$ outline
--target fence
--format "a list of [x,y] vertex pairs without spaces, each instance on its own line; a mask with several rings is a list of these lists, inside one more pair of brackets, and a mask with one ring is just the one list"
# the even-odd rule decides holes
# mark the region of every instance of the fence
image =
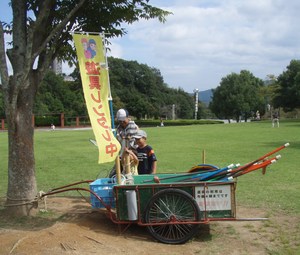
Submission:
[[[44,127],[49,127],[49,129],[53,123],[56,127],[64,128],[67,126],[68,127],[83,127],[90,126],[90,121],[88,116],[67,116],[66,117],[64,113],[61,113],[57,114],[48,114],[41,116],[37,116],[33,115],[32,118],[32,126],[36,128],[39,127],[43,128]],[[6,119],[1,119],[1,130],[7,130],[7,124]],[[56,115],[57,119],[51,118],[48,117]],[[44,121],[41,121],[42,118],[44,118]]]

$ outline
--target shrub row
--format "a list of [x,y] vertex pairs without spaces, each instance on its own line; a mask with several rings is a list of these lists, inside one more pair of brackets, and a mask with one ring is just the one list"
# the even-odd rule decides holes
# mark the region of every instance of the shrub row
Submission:
[[49,116],[35,116],[35,126],[37,127],[41,127],[50,126],[52,124],[56,125],[54,126],[59,126],[60,124],[60,115],[53,115]]
[[[164,126],[172,126],[193,125],[216,124],[223,124],[223,122],[218,120],[188,120],[184,119],[186,120],[164,120],[163,122]],[[54,115],[46,116],[48,115],[44,116],[35,116],[35,127],[50,127],[52,123],[53,124],[58,127],[61,126],[61,122],[60,115]],[[143,127],[156,127],[161,125],[161,124],[160,120],[135,120],[135,122],[138,126]],[[65,117],[65,121],[64,125],[67,126],[75,126],[76,124],[76,117],[73,118],[69,117]],[[82,126],[89,126],[90,122],[88,117],[81,117],[79,121],[80,121],[79,125]],[[115,122],[115,126],[119,125]]]
[[[195,125],[214,124],[223,124],[223,122],[218,120],[188,120],[184,119],[186,120],[164,120],[163,122],[164,126],[176,126],[191,125]],[[141,127],[156,127],[161,125],[160,120],[135,120],[136,124]]]

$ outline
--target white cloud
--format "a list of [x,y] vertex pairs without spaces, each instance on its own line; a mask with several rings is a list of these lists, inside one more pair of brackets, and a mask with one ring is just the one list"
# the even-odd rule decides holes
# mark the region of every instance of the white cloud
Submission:
[[[300,4],[295,0],[285,1],[281,0],[241,1],[234,0],[224,1],[168,1],[168,5],[162,7],[163,1],[149,1],[155,5],[174,13],[167,18],[167,23],[162,24],[155,20],[141,21],[128,27],[128,35],[112,41],[114,47],[118,47],[116,56],[130,60],[136,60],[141,63],[145,63],[161,70],[166,82],[172,87],[181,87],[190,93],[196,87],[202,90],[216,87],[224,76],[232,72],[238,72],[243,69],[249,70],[256,76],[263,79],[270,73],[277,75],[281,73],[289,63],[291,59],[299,59],[300,50],[299,40],[300,36],[297,25],[300,21],[299,14],[295,11],[300,9]],[[115,54],[112,50],[111,55]]]

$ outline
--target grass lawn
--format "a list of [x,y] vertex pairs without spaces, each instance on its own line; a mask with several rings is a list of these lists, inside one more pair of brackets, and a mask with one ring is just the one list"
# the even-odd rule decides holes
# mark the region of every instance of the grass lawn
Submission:
[[[300,126],[300,121],[281,121],[280,128],[272,128],[270,121],[218,125],[195,125],[189,126],[144,128],[148,135],[148,142],[154,149],[158,159],[158,172],[163,173],[185,172],[193,166],[203,162],[202,152],[205,151],[205,163],[212,164],[220,167],[224,167],[232,163],[245,164],[288,142],[291,143],[289,147],[279,152],[282,157],[277,163],[268,167],[266,175],[262,175],[260,170],[242,176],[238,178],[236,195],[238,204],[246,206],[259,207],[268,207],[276,210],[282,209],[295,214],[300,214],[300,171],[299,166],[300,138],[299,134]],[[94,138],[92,130],[74,130],[70,131],[58,129],[54,131],[35,131],[35,152],[38,189],[45,191],[62,185],[84,180],[106,177],[113,163],[99,165],[97,161],[98,153],[97,148],[89,142],[89,138]],[[5,197],[7,188],[7,132],[0,132],[0,197]]]

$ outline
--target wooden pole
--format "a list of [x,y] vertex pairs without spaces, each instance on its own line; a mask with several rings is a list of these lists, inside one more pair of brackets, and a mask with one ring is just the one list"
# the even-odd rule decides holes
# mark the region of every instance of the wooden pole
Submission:
[[125,155],[125,168],[126,174],[129,174],[130,172],[130,157],[129,153],[125,152],[124,151]]
[[61,121],[61,128],[64,128],[64,113],[61,113],[61,119],[60,117]]
[[202,153],[202,163],[205,164],[206,160],[205,150],[203,150]]
[[34,129],[35,125],[35,115],[33,113],[32,118],[32,126]]
[[116,171],[117,183],[120,184],[121,184],[121,174],[120,159],[118,155],[115,160]]

